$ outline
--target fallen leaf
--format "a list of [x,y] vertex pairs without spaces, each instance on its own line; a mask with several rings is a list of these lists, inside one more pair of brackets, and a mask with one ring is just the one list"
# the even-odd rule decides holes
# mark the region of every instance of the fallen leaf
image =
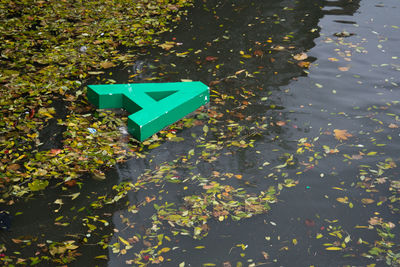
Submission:
[[19,169],[20,167],[20,165],[15,163],[14,164],[10,164],[7,168],[7,170],[10,170],[15,171]]
[[268,260],[269,258],[269,254],[266,252],[263,251],[261,252],[265,260]]
[[394,128],[398,128],[400,127],[396,124],[392,123],[390,123],[388,127],[394,129]]
[[339,70],[344,72],[349,70],[351,68],[347,67],[338,67]]
[[151,247],[152,245],[149,241],[145,240],[143,240],[143,244],[147,247]]
[[371,225],[377,225],[382,224],[382,218],[374,217],[373,217],[367,222]]
[[218,57],[208,56],[204,59],[207,61],[212,62],[218,60]]
[[159,45],[159,47],[168,51],[169,50],[173,47],[174,47],[175,43],[176,42],[166,42],[164,43]]
[[255,56],[263,56],[263,51],[259,50],[255,50],[254,53]]
[[310,227],[314,227],[315,226],[315,222],[314,221],[310,219],[306,219],[305,222],[306,226]]
[[271,47],[272,49],[277,51],[281,51],[285,49],[285,47],[278,45]]
[[339,247],[338,247],[327,247],[324,249],[332,251],[338,251],[343,249]]
[[357,160],[361,159],[364,157],[362,155],[356,154],[354,156],[353,154],[351,158]]
[[334,129],[335,138],[338,140],[347,140],[348,138],[354,136],[346,131],[348,130],[346,130]]
[[302,53],[297,54],[293,56],[294,59],[300,61],[308,58],[308,55],[306,53],[302,52]]
[[101,62],[100,65],[101,67],[105,69],[110,68],[115,66],[116,65],[112,62],[108,61],[103,61],[105,62]]
[[366,198],[362,198],[364,199],[361,199],[361,202],[364,204],[371,204],[375,202],[373,199]]
[[338,197],[340,198],[336,198],[337,201],[341,203],[345,203],[344,204],[348,203],[348,197],[343,197],[345,198],[341,197]]
[[282,126],[286,125],[286,122],[282,121],[277,121],[276,124],[278,126]]
[[339,61],[339,59],[333,57],[329,57],[331,58],[328,58],[328,60],[334,62]]
[[299,61],[297,64],[298,66],[304,68],[308,68],[310,66],[310,62],[304,61]]

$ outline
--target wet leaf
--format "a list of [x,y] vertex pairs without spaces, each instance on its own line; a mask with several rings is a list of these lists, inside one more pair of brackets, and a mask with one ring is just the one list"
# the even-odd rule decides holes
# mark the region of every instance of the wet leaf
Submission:
[[294,59],[299,61],[304,60],[308,58],[308,55],[306,53],[302,52],[302,53],[297,54],[293,56]]
[[373,199],[366,198],[362,198],[364,199],[361,199],[361,202],[364,204],[371,204],[375,202]]
[[204,59],[207,61],[212,62],[218,60],[218,57],[208,56]]
[[348,197],[340,197],[335,199],[337,200],[337,201],[344,204],[350,203],[347,201],[349,200]]
[[336,251],[342,250],[342,248],[340,247],[326,247],[325,250]]
[[315,225],[315,221],[311,219],[306,219],[305,222],[306,226],[310,227],[314,227]]
[[50,181],[44,180],[34,180],[34,181],[28,184],[29,189],[32,191],[38,191],[43,190],[48,186],[49,182]]
[[342,141],[343,140],[348,140],[348,138],[354,136],[346,131],[348,130],[346,130],[334,129],[335,138],[338,140]]
[[113,67],[115,67],[115,64],[113,62],[107,61],[103,61],[105,62],[101,62],[100,65],[101,67],[105,69]]

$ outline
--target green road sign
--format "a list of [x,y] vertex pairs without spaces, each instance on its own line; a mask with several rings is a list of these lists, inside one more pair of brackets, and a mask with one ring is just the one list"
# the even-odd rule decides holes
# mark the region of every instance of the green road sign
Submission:
[[123,108],[132,114],[128,116],[128,132],[140,141],[144,140],[165,127],[177,121],[201,106],[209,102],[209,88],[204,84],[200,82],[177,82],[173,83],[150,83],[128,84],[92,85],[88,86],[87,96],[89,101],[99,109],[118,108]]

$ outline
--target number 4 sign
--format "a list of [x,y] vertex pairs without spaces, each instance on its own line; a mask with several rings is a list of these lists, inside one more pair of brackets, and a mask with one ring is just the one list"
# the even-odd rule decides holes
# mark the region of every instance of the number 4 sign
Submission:
[[118,108],[123,108],[132,114],[128,116],[128,132],[134,136],[137,140],[142,141],[169,125],[179,120],[203,105],[209,103],[209,88],[204,84],[200,82],[175,82],[173,83],[149,83],[127,84],[93,85],[88,86],[87,96],[89,101],[99,109]]

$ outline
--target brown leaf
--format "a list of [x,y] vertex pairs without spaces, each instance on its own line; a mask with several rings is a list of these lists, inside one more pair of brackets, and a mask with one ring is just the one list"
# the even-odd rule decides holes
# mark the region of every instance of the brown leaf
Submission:
[[255,50],[254,53],[255,56],[263,56],[263,54],[264,54],[262,50]]
[[143,240],[143,244],[147,247],[151,247],[152,246],[151,242],[147,241],[148,240]]
[[214,80],[216,81],[211,81],[209,84],[209,86],[213,86],[220,83],[222,81],[218,80]]
[[207,61],[212,62],[218,60],[218,57],[208,56],[204,59]]
[[100,65],[101,67],[105,69],[110,68],[115,66],[116,65],[112,62],[108,61],[103,61],[105,62],[101,62]]
[[276,124],[278,126],[282,126],[286,125],[286,122],[282,121],[277,121]]
[[21,241],[23,240],[18,239],[11,239],[14,243],[18,244],[24,241]]
[[353,154],[351,158],[357,160],[364,158],[363,157],[363,156],[359,154],[355,154],[354,156]]
[[310,66],[310,62],[304,61],[299,61],[297,64],[298,66],[304,68],[308,68]]
[[280,51],[285,50],[285,47],[278,45],[271,47],[273,50]]
[[305,222],[306,226],[310,227],[314,227],[315,226],[315,222],[311,219],[306,219]]
[[351,68],[347,67],[338,67],[339,70],[344,72],[349,70]]
[[77,181],[73,179],[65,182],[64,183],[65,185],[69,187],[72,187],[76,185],[77,183]]
[[348,130],[346,130],[334,129],[335,138],[338,140],[342,141],[343,140],[347,140],[348,138],[354,136],[346,131]]
[[390,123],[388,127],[394,129],[394,128],[398,128],[400,127],[396,124],[392,123]]
[[203,185],[203,189],[207,190],[212,188],[215,186],[212,184],[210,185]]
[[363,198],[362,200],[361,198],[361,202],[364,204],[370,204],[374,203],[374,200],[372,199],[367,198]]
[[382,223],[382,218],[374,217],[373,217],[367,222],[371,225],[378,225]]
[[7,170],[10,170],[15,171],[19,169],[20,167],[20,165],[15,163],[11,164],[7,167]]
[[302,53],[297,54],[293,56],[294,59],[299,61],[304,60],[308,58],[308,55],[306,53],[302,52]]
[[269,254],[266,252],[263,251],[261,252],[265,260],[268,260],[269,258]]

